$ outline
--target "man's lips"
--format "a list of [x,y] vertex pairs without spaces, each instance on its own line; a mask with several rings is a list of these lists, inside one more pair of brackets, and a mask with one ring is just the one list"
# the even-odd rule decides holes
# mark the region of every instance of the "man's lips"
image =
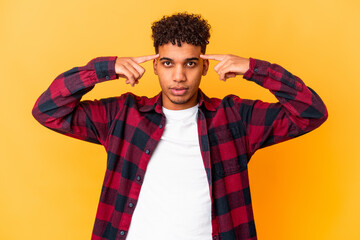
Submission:
[[172,94],[178,96],[184,95],[188,89],[189,88],[183,87],[173,87],[175,88],[170,88]]

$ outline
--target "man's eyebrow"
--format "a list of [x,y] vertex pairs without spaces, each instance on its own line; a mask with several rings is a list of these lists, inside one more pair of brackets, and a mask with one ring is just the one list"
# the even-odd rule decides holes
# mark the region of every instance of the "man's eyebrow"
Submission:
[[165,57],[161,58],[160,57],[160,61],[164,60],[173,61],[173,59]]
[[[199,58],[195,57],[191,57],[193,58],[186,58],[185,61],[190,61],[197,60],[198,62]],[[164,60],[171,61],[175,61],[172,59],[167,57],[164,57],[160,58],[160,61]]]
[[186,61],[190,61],[197,60],[198,62],[199,58],[195,57],[192,58],[187,58]]

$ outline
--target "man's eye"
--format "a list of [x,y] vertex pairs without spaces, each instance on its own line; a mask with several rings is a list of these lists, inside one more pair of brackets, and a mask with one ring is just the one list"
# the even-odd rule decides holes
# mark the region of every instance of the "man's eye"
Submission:
[[172,65],[171,64],[171,62],[169,61],[165,61],[164,60],[163,65],[168,66]]
[[189,62],[186,64],[190,67],[193,67],[197,64],[194,62]]

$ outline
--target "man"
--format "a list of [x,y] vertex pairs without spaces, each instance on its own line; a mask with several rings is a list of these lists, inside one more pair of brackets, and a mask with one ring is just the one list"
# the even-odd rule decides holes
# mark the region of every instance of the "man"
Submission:
[[[94,59],[85,66],[74,68],[58,76],[37,101],[33,110],[34,117],[42,124],[51,129],[69,136],[104,145],[108,155],[106,172],[93,231],[92,239],[253,239],[257,239],[249,190],[247,165],[255,150],[302,135],[320,126],[327,119],[327,110],[319,96],[299,79],[278,65],[259,60],[231,55],[204,55],[208,43],[210,25],[198,15],[179,13],[162,19],[154,23],[152,27],[156,55],[137,57],[102,57]],[[209,98],[199,89],[201,77],[207,73],[210,59],[219,62],[214,68],[223,81],[239,75],[271,91],[280,102],[272,103],[242,99],[234,94],[221,99]],[[128,85],[138,84],[145,71],[139,64],[153,60],[154,73],[158,76],[162,92],[152,98],[142,97],[129,93],[116,97],[91,101],[80,101],[82,96],[93,88],[95,84],[123,77]]]

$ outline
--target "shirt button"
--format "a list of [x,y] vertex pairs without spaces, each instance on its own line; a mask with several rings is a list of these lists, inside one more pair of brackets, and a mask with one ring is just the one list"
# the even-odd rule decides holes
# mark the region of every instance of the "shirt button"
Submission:
[[145,152],[147,154],[151,153],[149,152],[151,151],[147,149]]
[[137,180],[140,181],[141,179],[141,177],[139,176],[137,176]]
[[159,126],[160,130],[163,126],[161,123]]
[[255,67],[254,72],[258,72],[258,68],[256,68]]
[[217,236],[213,236],[213,239],[216,240],[217,238]]
[[110,78],[110,76],[106,76],[106,79],[109,80]]
[[125,235],[125,231],[120,231],[120,235],[123,235],[121,236]]
[[135,205],[133,203],[129,203],[129,207],[131,208]]

